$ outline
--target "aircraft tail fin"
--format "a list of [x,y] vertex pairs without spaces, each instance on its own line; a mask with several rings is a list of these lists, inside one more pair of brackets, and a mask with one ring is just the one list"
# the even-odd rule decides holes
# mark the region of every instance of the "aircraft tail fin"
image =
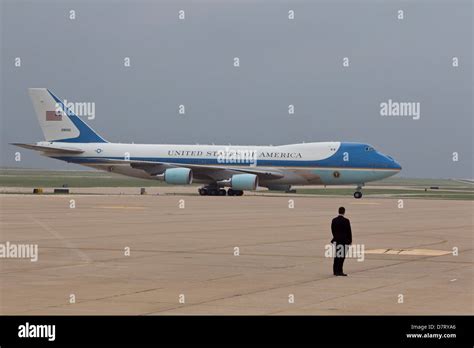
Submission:
[[107,142],[72,111],[58,98],[46,88],[29,88],[29,93],[42,130],[46,141],[77,143],[103,143]]

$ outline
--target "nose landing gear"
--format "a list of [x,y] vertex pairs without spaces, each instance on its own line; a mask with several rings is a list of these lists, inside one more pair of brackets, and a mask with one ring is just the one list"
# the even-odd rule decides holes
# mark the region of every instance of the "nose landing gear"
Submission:
[[354,194],[354,198],[358,199],[362,198],[362,192],[361,192],[363,184],[357,186],[356,191]]

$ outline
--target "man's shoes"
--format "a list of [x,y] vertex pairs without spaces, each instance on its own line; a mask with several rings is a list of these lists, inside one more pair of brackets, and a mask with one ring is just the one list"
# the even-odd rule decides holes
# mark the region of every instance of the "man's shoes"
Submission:
[[333,275],[337,276],[347,276],[347,274],[343,273],[338,273]]

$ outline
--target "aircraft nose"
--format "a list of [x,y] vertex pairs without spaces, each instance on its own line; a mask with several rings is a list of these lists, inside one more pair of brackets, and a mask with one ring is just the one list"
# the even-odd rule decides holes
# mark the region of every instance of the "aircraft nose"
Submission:
[[402,168],[399,162],[398,162],[390,156],[386,155],[389,161],[389,168],[399,170],[403,169]]
[[393,161],[394,163],[393,162],[394,169],[396,169],[401,170],[402,168],[401,164],[395,160]]

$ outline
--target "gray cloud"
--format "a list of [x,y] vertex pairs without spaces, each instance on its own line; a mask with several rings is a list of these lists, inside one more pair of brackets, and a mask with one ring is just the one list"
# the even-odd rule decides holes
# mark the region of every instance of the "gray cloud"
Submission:
[[[3,1],[2,15],[1,166],[18,166],[12,154],[19,150],[7,144],[11,142],[31,142],[43,139],[27,93],[27,87],[48,87],[59,96],[70,101],[91,101],[96,103],[96,119],[89,123],[109,141],[151,143],[189,143],[276,144],[331,140],[367,142],[396,158],[404,167],[403,176],[430,177],[472,177],[473,166],[472,121],[472,2],[468,1],[277,1],[202,2],[182,1]],[[380,103],[389,100],[421,102],[421,119],[417,121],[406,118],[385,118],[380,116]],[[77,167],[21,150],[23,155],[22,167],[73,169]],[[179,104],[186,105],[186,115],[180,118],[176,112]],[[186,21],[178,21],[177,14],[180,9],[186,10]],[[289,9],[295,9],[296,19],[289,22],[287,15]],[[22,68],[14,68],[14,57],[22,57]],[[350,68],[342,68],[342,57],[350,57]],[[75,9],[77,16],[74,22],[68,19],[69,9]],[[288,117],[288,104],[295,104],[296,114]],[[453,56],[459,57],[460,66],[454,69],[451,64]],[[232,66],[234,57],[240,57],[241,67],[237,69]],[[405,10],[405,20],[396,19],[398,9]],[[130,57],[132,66],[123,68],[123,57]],[[451,161],[452,152],[459,152],[460,162]]]

